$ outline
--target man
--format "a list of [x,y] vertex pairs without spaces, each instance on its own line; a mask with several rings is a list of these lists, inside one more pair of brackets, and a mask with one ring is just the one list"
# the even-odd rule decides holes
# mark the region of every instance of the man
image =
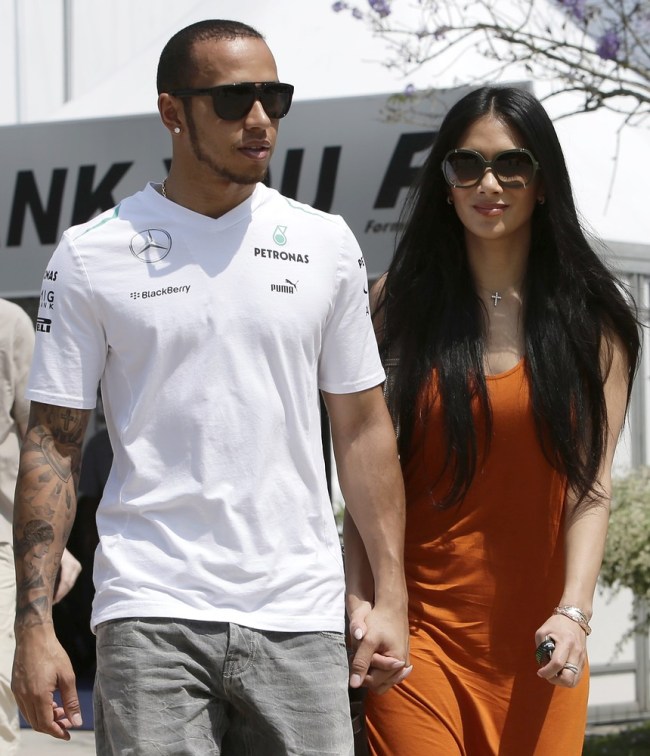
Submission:
[[[39,339],[29,392],[34,408],[22,457],[16,503],[17,536],[36,518],[50,523],[59,549],[65,541],[75,514],[74,482],[78,472],[81,443],[99,379],[115,459],[97,515],[100,542],[95,562],[96,593],[92,621],[97,635],[96,730],[99,754],[352,754],[344,638],[342,560],[326,488],[320,436],[318,389],[328,406],[341,485],[374,575],[375,603],[365,618],[365,633],[352,662],[351,683],[361,685],[376,653],[395,660],[382,681],[394,682],[405,675],[408,647],[403,568],[403,495],[393,431],[380,389],[383,378],[367,308],[366,279],[361,252],[344,221],[284,198],[262,185],[275,144],[279,120],[289,109],[293,87],[279,83],[274,57],[258,32],[237,22],[205,21],[180,31],[165,46],[158,67],[159,112],[173,143],[171,173],[161,185],[151,185],[93,221],[65,232],[44,279],[55,303]],[[20,563],[14,692],[34,728],[65,740],[80,720],[73,675],[49,625],[52,549],[39,576]],[[61,691],[62,707],[52,703],[52,691]]]
[[[18,710],[10,687],[14,648],[13,618],[16,602],[15,576],[12,537],[13,499],[18,467],[20,441],[24,436],[28,425],[29,404],[24,395],[34,344],[34,330],[30,318],[22,307],[0,298],[0,602],[0,752],[6,756],[17,753],[19,734]],[[62,570],[55,595],[56,600],[61,599],[73,585],[80,569],[79,562],[67,551],[62,562]],[[23,535],[24,557],[29,558],[30,528]],[[30,553],[34,558],[47,547],[47,539],[39,538],[36,550]]]

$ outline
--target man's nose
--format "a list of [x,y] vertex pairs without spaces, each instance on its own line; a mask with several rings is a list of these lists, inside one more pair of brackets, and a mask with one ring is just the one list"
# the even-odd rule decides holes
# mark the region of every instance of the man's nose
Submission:
[[244,120],[245,124],[248,128],[257,127],[265,127],[271,124],[271,120],[264,109],[260,100],[256,99]]

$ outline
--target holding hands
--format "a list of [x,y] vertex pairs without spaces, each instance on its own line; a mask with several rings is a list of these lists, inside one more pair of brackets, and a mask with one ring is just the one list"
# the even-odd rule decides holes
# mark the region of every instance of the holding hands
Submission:
[[392,686],[400,683],[409,675],[413,668],[408,662],[408,627],[404,619],[405,613],[387,609],[377,605],[373,608],[370,602],[361,600],[352,596],[348,596],[349,629],[352,648],[350,685],[353,689],[365,686],[377,694],[385,693]]

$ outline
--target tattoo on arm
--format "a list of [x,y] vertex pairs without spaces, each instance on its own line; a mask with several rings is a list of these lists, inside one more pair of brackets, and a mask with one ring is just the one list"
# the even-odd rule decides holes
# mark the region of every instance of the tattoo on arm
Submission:
[[61,556],[76,514],[76,490],[81,460],[81,446],[91,411],[33,403],[27,433],[22,447],[14,514],[14,538],[17,581],[17,601],[16,628],[50,622],[52,599]]

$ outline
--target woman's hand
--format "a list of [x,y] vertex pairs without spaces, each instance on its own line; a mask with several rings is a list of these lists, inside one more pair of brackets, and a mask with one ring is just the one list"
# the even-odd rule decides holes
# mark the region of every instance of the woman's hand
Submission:
[[555,648],[549,661],[542,666],[537,672],[538,676],[547,680],[554,685],[571,688],[576,686],[580,680],[587,662],[586,635],[578,623],[562,615],[553,615],[535,632],[535,640],[538,647],[548,636],[555,644]]
[[[412,671],[412,666],[401,660],[392,656],[374,652],[371,658],[370,665],[362,679],[359,679],[359,684],[351,687],[365,686],[377,694],[383,694],[394,685],[401,683]],[[353,660],[360,645],[368,633],[369,629],[366,620],[370,620],[374,608],[370,602],[348,597],[349,629]]]

